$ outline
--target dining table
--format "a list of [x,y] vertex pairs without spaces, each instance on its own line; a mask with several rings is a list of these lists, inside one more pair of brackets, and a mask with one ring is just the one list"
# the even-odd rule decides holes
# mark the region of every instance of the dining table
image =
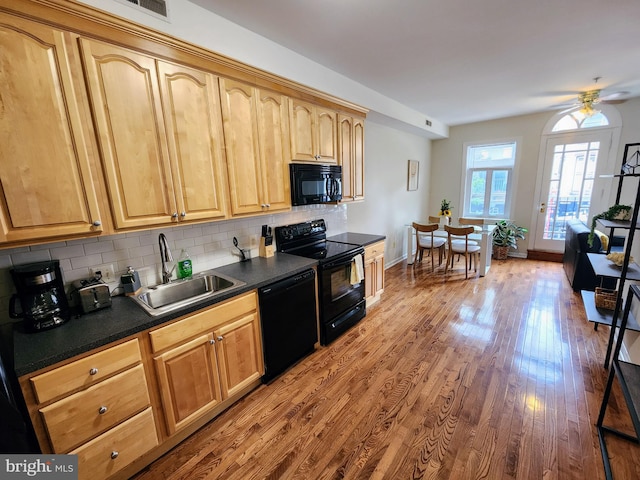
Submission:
[[[497,225],[494,224],[485,224],[481,225],[473,225],[475,232],[469,235],[470,239],[478,241],[481,247],[480,254],[480,261],[478,266],[479,276],[486,276],[491,266],[492,248],[492,243],[493,231]],[[415,230],[410,223],[407,226],[407,264],[410,265],[414,263],[415,251],[417,248]],[[439,229],[433,232],[434,236],[447,237],[447,233],[444,229],[444,224],[441,223]],[[429,222],[418,222],[417,223],[426,224]]]

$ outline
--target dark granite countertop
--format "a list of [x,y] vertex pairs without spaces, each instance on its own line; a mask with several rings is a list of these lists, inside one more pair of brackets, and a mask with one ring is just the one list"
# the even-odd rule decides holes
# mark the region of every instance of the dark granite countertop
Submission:
[[317,261],[306,258],[276,252],[272,258],[256,257],[247,262],[236,263],[216,268],[212,270],[245,282],[247,284],[179,310],[160,316],[152,317],[131,299],[124,296],[113,297],[111,307],[73,318],[62,326],[46,331],[34,333],[25,333],[21,323],[16,323],[13,330],[14,368],[17,376],[25,375],[75,356],[154,327],[243,293],[256,289],[300,272],[317,265]]
[[336,235],[327,238],[327,240],[344,243],[357,244],[357,245],[366,246],[383,240],[386,238],[384,235],[368,234],[348,232]]

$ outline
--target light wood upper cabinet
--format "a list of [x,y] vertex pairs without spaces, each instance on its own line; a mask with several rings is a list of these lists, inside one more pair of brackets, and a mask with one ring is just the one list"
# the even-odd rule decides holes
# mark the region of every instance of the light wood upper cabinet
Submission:
[[338,150],[337,141],[337,115],[335,111],[298,100],[292,99],[290,103],[289,113],[291,134],[291,155],[293,160],[306,161],[314,161],[329,164],[336,164]]
[[284,96],[260,90],[244,83],[221,78],[220,82],[222,109],[231,209],[232,216],[288,209],[290,205],[288,169],[287,128],[287,104]]
[[338,119],[339,121],[339,163],[342,167],[342,202],[348,202],[364,200],[364,119],[359,117],[353,117],[340,114]]
[[173,182],[180,221],[190,221],[222,218],[226,217],[226,185],[224,169],[224,142],[219,98],[218,78],[209,73],[165,62],[158,62],[158,69],[167,136],[172,168]]
[[177,208],[171,175],[155,61],[153,58],[111,45],[86,39],[80,40],[95,122],[97,128],[115,228],[139,227],[163,224],[177,220]]
[[96,160],[90,137],[91,133],[86,100],[82,95],[82,69],[70,35],[40,24],[0,14],[0,148],[0,242],[16,242],[46,238],[97,234],[102,231],[102,219],[90,164]]
[[117,229],[158,225],[187,221],[225,218],[226,212],[221,123],[217,77],[204,72],[160,61],[136,52],[91,40],[80,39],[95,121],[97,126],[114,222]]

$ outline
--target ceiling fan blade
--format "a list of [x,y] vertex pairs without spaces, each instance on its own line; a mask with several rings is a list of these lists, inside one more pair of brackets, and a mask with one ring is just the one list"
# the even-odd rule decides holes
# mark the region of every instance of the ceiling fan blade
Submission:
[[582,106],[578,104],[579,105],[574,105],[559,112],[559,114],[562,114],[567,113],[574,110],[578,109]]
[[610,100],[602,100],[599,102],[603,104],[614,105],[621,104],[626,102],[628,100],[626,99],[612,99]]

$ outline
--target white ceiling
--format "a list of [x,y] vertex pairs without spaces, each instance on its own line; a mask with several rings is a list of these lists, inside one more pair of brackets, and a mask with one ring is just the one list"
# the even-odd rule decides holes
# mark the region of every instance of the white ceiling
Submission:
[[601,77],[596,86],[603,89],[601,96],[617,93],[617,100],[640,96],[640,0],[272,0],[191,0],[196,4],[352,79],[427,116],[449,125],[456,125],[559,108],[576,101],[578,92],[595,88],[594,77]]

